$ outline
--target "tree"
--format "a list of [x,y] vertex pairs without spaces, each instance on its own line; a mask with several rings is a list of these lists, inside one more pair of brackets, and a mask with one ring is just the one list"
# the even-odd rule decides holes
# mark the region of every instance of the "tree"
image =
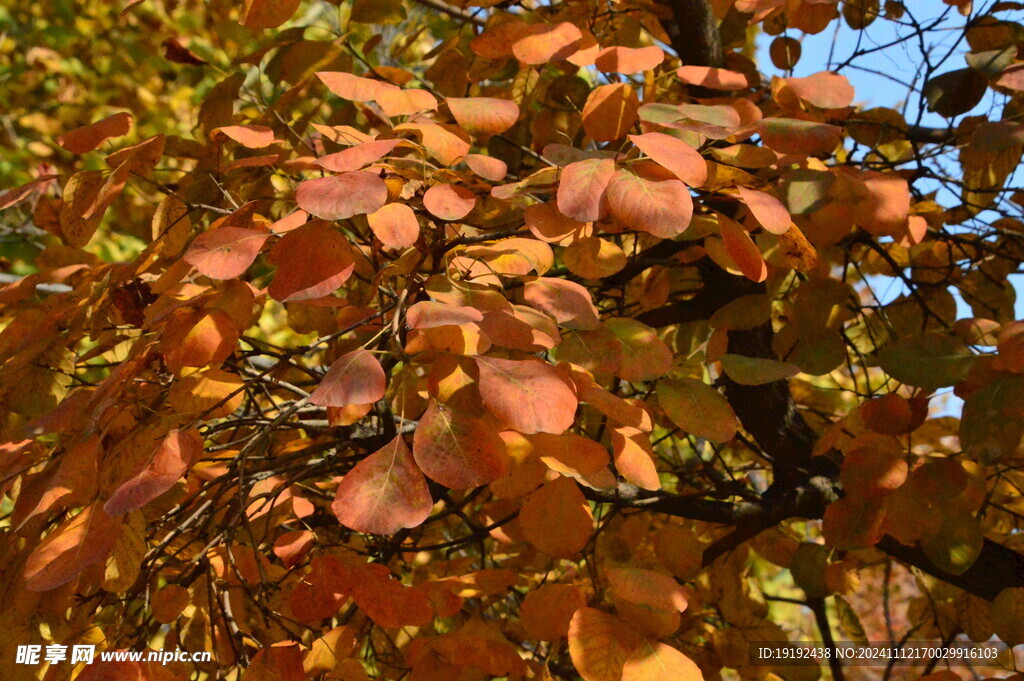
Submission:
[[[37,678],[44,667],[12,664],[19,644],[96,645],[101,649],[211,651],[211,661],[53,663],[46,679],[403,679],[711,680],[734,668],[745,678],[817,679],[820,668],[751,666],[745,645],[797,637],[772,598],[802,603],[823,639],[913,635],[1024,643],[1024,555],[1020,540],[1024,406],[1024,323],[1015,320],[1012,279],[1024,259],[1024,194],[1013,182],[1024,148],[1021,3],[788,0],[624,0],[618,3],[269,0],[125,0],[122,4],[12,1],[0,14],[6,132],[3,265],[0,395],[2,650],[5,679]],[[850,79],[896,55],[918,66],[885,108],[859,105]],[[800,36],[837,35],[827,69],[802,69]],[[888,633],[867,618],[884,593]],[[825,673],[841,680],[844,666],[832,658]],[[895,632],[889,602],[909,622]]]

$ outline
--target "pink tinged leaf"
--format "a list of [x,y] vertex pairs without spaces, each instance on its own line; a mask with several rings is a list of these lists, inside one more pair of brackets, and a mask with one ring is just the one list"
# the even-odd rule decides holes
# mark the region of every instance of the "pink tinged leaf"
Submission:
[[526,434],[541,432],[561,434],[573,424],[578,403],[576,395],[559,372],[548,364],[536,359],[517,361],[478,356],[477,363],[480,371],[479,388],[484,403],[488,410],[510,428]]
[[508,170],[507,164],[499,159],[493,157],[477,154],[469,154],[464,159],[467,166],[476,174],[485,179],[496,182],[505,178],[507,174]]
[[707,180],[707,163],[699,153],[686,143],[665,133],[652,132],[639,135],[630,135],[629,140],[646,155],[671,172],[688,185],[692,187],[702,186]]
[[400,90],[397,86],[383,81],[366,78],[343,72],[316,72],[317,76],[327,87],[332,93],[346,100],[360,102],[368,102],[376,100],[382,92]]
[[722,236],[723,244],[726,252],[743,275],[749,279],[756,282],[764,281],[767,277],[767,266],[760,251],[747,232],[740,226],[729,218],[719,215],[719,230]]
[[683,66],[676,70],[677,77],[685,84],[720,90],[743,90],[749,87],[747,76],[738,72],[720,68],[697,66]]
[[254,125],[240,126],[225,126],[214,129],[211,135],[215,137],[220,134],[250,149],[257,149],[266,147],[276,142],[273,130],[267,126]]
[[276,300],[283,302],[310,300],[321,298],[338,289],[351,275],[355,264],[349,244],[339,232],[322,221],[315,221],[286,233],[270,252],[270,260],[278,265],[278,270],[268,288],[269,295]]
[[133,123],[132,115],[124,111],[82,127],[76,128],[58,137],[56,142],[66,150],[76,154],[82,154],[96,149],[104,142],[109,139],[126,135],[131,128]]
[[406,321],[411,329],[426,329],[449,325],[459,325],[482,322],[483,318],[482,312],[476,308],[465,306],[458,306],[432,301],[422,301],[411,306],[406,313]]
[[445,405],[432,401],[420,419],[414,434],[413,450],[416,463],[426,476],[450,489],[469,489],[492,482],[505,475],[508,469],[508,456],[505,445],[498,432],[480,420],[456,412]]
[[602,49],[595,59],[594,63],[600,71],[607,73],[620,73],[628,75],[653,69],[662,63],[665,55],[664,51],[655,45],[641,48],[632,48],[619,46]]
[[685,184],[678,180],[651,180],[621,168],[613,176],[607,187],[607,203],[613,216],[627,226],[663,238],[673,238],[683,233],[691,222],[693,210],[692,198]]
[[399,89],[383,89],[374,99],[388,117],[407,116],[430,110],[436,110],[438,105],[436,98],[426,90],[418,89]]
[[107,514],[97,502],[87,507],[49,533],[27,558],[24,569],[25,589],[34,592],[49,591],[65,584],[76,578],[85,568],[104,559],[113,549],[121,528],[121,521]]
[[476,197],[472,191],[464,187],[444,183],[434,185],[427,190],[423,197],[424,206],[430,213],[443,220],[454,221],[462,219],[472,211],[476,204]]
[[210,278],[220,280],[232,279],[243,274],[254,261],[270,234],[254,230],[230,226],[217,228],[203,233],[196,238],[184,256],[185,261]]
[[572,23],[563,22],[556,24],[538,23],[529,25],[520,30],[512,47],[513,55],[523,63],[533,65],[546,63],[555,60],[565,59],[573,54],[582,38],[582,31]]
[[341,524],[359,532],[390,535],[404,528],[416,528],[429,516],[433,503],[424,475],[416,466],[412,454],[399,434],[390,443],[361,461],[343,477],[331,508]]
[[367,216],[368,223],[375,236],[388,248],[399,249],[411,246],[418,240],[420,228],[414,211],[407,205],[400,203],[389,203]]
[[339,407],[374,403],[385,395],[386,380],[385,373],[378,360],[369,352],[363,349],[358,349],[346,354],[334,361],[321,382],[309,397],[310,402],[318,406]]
[[615,173],[615,162],[611,159],[587,159],[569,164],[562,170],[556,198],[558,210],[567,217],[580,222],[592,222],[603,218],[607,212],[605,193],[609,183]]
[[749,189],[745,187],[737,186],[740,198],[750,211],[758,222],[765,230],[774,234],[785,234],[793,223],[790,214],[782,202],[766,192]]
[[855,93],[854,89],[846,77],[833,72],[823,71],[804,78],[789,78],[785,79],[786,86],[801,99],[821,109],[839,109],[849,106],[853,101]]
[[339,152],[327,155],[317,159],[316,164],[332,172],[345,173],[357,170],[377,161],[393,151],[402,141],[397,139],[391,140],[378,140],[362,143]]
[[146,504],[172,488],[194,462],[200,458],[204,451],[202,438],[196,430],[181,431],[176,429],[169,432],[156,448],[143,468],[130,478],[119,485],[104,505],[104,511],[112,516],[120,516],[140,508]]
[[449,98],[445,101],[457,123],[470,134],[486,136],[503,133],[513,126],[518,119],[520,111],[518,106],[512,101],[504,99],[477,97],[471,98]]
[[597,310],[587,289],[580,284],[566,280],[542,277],[528,282],[524,286],[524,299],[533,307],[551,316],[562,326],[575,329],[594,329],[600,325]]
[[386,183],[377,175],[364,171],[355,171],[336,176],[308,180],[300,184],[296,193],[296,199],[299,206],[311,214],[326,220],[341,220],[350,218],[356,215],[373,213],[385,204],[388,195]]

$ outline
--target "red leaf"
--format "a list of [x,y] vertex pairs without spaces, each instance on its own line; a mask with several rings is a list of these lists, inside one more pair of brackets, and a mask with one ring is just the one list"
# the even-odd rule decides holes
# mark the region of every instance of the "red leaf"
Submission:
[[361,214],[373,213],[385,204],[388,195],[387,186],[379,176],[365,171],[355,171],[336,176],[319,178],[302,182],[297,189],[296,198],[299,207],[316,216],[328,220],[342,220]]
[[320,406],[341,407],[354,404],[368,404],[376,402],[384,396],[386,381],[385,373],[378,360],[369,352],[363,349],[358,349],[344,355],[333,362],[327,373],[309,398],[311,403]]
[[504,99],[477,97],[470,98],[446,98],[446,102],[455,119],[461,127],[472,134],[479,135],[491,135],[503,133],[515,124],[519,116],[519,108],[515,102]]
[[399,434],[387,445],[358,463],[340,482],[332,507],[334,514],[343,525],[360,532],[379,534],[392,534],[403,528],[417,527],[429,516],[433,503],[425,478],[414,462],[413,456]]
[[473,192],[463,186],[444,183],[434,185],[427,190],[423,197],[424,206],[430,213],[443,220],[450,221],[456,221],[462,219],[472,211],[476,204],[476,197]]
[[748,79],[744,74],[726,69],[691,65],[678,68],[675,74],[686,84],[699,86],[711,89],[726,90],[743,90],[749,87]]
[[232,279],[243,274],[254,261],[269,236],[266,232],[229,226],[214,229],[199,235],[194,241],[184,256],[185,261],[210,278],[221,280]]
[[58,137],[56,141],[61,147],[75,154],[82,154],[96,149],[104,142],[109,139],[126,135],[131,128],[133,123],[132,115],[124,111],[82,127],[76,128]]
[[278,264],[278,270],[268,288],[269,295],[280,302],[311,300],[321,298],[335,291],[350,277],[354,267],[354,262],[348,242],[341,234],[326,223],[317,221],[306,224],[285,234],[272,250],[270,256],[271,261]]
[[699,187],[707,181],[707,163],[699,153],[686,143],[665,133],[652,132],[639,135],[630,135],[629,139],[646,155],[671,172],[677,177],[691,187]]
[[485,405],[494,415],[511,428],[526,434],[541,432],[560,434],[570,427],[574,421],[578,401],[573,391],[555,368],[539,360],[534,359],[518,361],[479,356],[477,363],[480,370],[479,389]]
[[476,308],[465,306],[457,306],[431,301],[422,301],[411,306],[406,313],[406,321],[411,329],[426,329],[449,325],[461,325],[471,323],[477,323],[483,320],[483,314]]
[[413,450],[416,463],[428,477],[451,489],[468,489],[493,482],[505,474],[508,467],[508,457],[504,443],[495,430],[489,427],[481,420],[463,415],[438,402],[432,400],[425,413],[421,416],[414,435]]
[[587,159],[569,164],[562,170],[557,193],[557,207],[563,215],[579,222],[591,222],[602,218],[606,215],[605,191],[615,172],[615,162],[610,159]]
[[389,203],[367,216],[368,223],[375,236],[383,243],[386,248],[406,248],[413,245],[418,239],[420,230],[418,221],[414,212],[408,205],[401,203]]
[[104,505],[104,511],[112,516],[120,516],[140,508],[170,489],[185,473],[193,462],[199,459],[204,450],[202,438],[196,430],[181,431],[176,429],[170,431],[154,451],[142,469],[118,486]]

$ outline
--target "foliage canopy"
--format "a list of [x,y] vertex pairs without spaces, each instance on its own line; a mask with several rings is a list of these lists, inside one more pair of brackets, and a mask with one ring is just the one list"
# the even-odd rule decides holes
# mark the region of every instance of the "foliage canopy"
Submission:
[[[1024,193],[1013,185],[1024,147],[1022,2],[831,0],[619,0],[611,3],[411,0],[127,0],[114,4],[9,0],[0,10],[3,120],[0,371],[0,661],[7,679],[332,679],[637,681],[843,677],[843,668],[749,666],[745,643],[796,637],[774,596],[804,603],[824,638],[964,637],[1024,644],[1024,475],[1024,322],[1015,319],[1012,277],[1024,259]],[[13,666],[15,646],[30,643],[214,651],[213,662],[164,666],[134,662]],[[895,108],[859,104],[850,76],[895,54],[918,60]],[[801,36],[848,35],[825,70],[803,67]],[[871,613],[885,590],[906,629],[886,632]]]

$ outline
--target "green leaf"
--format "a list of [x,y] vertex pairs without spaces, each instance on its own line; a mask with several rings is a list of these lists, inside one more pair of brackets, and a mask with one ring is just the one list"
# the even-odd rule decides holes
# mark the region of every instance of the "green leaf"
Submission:
[[716,442],[725,442],[733,438],[739,425],[738,420],[730,404],[718,391],[700,381],[690,378],[668,379],[659,382],[657,391],[659,403],[672,421],[683,430],[695,436]]
[[722,366],[725,372],[733,381],[742,385],[760,385],[793,377],[800,372],[800,368],[792,364],[769,359],[747,357],[734,354],[726,354],[721,357]]
[[928,390],[933,390],[954,385],[962,380],[974,362],[975,358],[961,340],[954,337],[935,334],[924,334],[900,340],[883,348],[879,354],[881,367],[892,377],[904,383]]

